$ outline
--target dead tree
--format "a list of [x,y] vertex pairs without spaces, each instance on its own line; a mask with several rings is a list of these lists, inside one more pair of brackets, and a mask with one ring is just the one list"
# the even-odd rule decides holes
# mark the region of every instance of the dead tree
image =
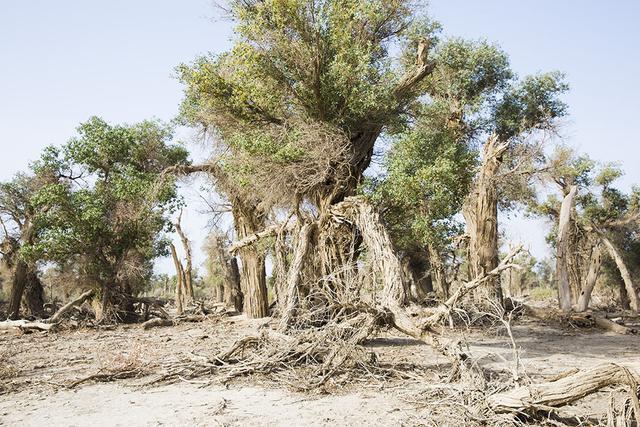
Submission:
[[572,304],[571,292],[569,283],[568,260],[570,248],[569,243],[571,212],[573,208],[573,201],[577,192],[577,186],[572,185],[563,200],[560,211],[559,220],[558,235],[557,239],[556,270],[558,286],[558,294],[559,304],[561,309],[567,311],[571,310]]
[[226,238],[223,234],[218,233],[210,237],[208,244],[210,262],[214,262],[218,265],[223,276],[221,288],[218,292],[218,298],[219,302],[224,302],[227,306],[232,307],[237,311],[241,312],[243,308],[243,296],[240,285],[240,275],[236,257],[231,255],[227,249]]
[[181,226],[182,211],[181,211],[176,222],[173,224],[179,236],[185,253],[185,257],[186,265],[184,269],[184,282],[183,284],[187,302],[193,302],[195,298],[194,299],[193,281],[192,276],[193,272],[192,261],[192,255],[191,244],[185,234]]
[[170,242],[170,248],[173,261],[176,272],[176,282],[175,299],[176,307],[178,315],[182,314],[184,310],[184,293],[183,289],[184,277],[184,270],[181,262],[177,254],[175,246]]

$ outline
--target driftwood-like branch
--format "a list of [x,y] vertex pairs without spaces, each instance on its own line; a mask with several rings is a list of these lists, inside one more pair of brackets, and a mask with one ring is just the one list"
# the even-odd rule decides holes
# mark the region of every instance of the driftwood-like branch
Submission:
[[268,226],[263,230],[257,233],[252,234],[242,239],[237,241],[230,244],[228,250],[231,255],[236,254],[239,250],[243,248],[254,244],[260,240],[266,238],[274,236],[281,230],[289,230],[294,227],[295,223],[290,223],[288,222],[284,224],[275,224]]
[[[638,373],[619,365],[609,363],[597,366],[591,369],[579,372],[554,381],[520,387],[487,397],[489,405],[496,413],[507,413],[512,412],[533,414],[538,411],[547,411],[551,408],[558,408],[572,403],[607,386],[623,384],[629,386],[632,401],[637,409],[637,388],[640,377]],[[634,416],[640,423],[640,415],[637,411]]]
[[94,290],[89,290],[80,295],[79,297],[71,301],[62,307],[52,316],[47,320],[47,323],[56,323],[70,310],[75,306],[83,304],[86,300],[90,299],[94,296],[95,292]]
[[7,320],[0,323],[0,330],[9,330],[13,329],[28,330],[34,330],[49,331],[57,325],[55,324],[42,322],[23,320]]
[[291,323],[294,313],[298,306],[299,300],[299,287],[301,282],[303,269],[309,250],[309,245],[311,237],[316,227],[315,223],[310,224],[305,224],[300,231],[298,240],[294,254],[294,258],[288,273],[287,281],[286,300],[286,306],[280,322],[280,330],[285,330]]

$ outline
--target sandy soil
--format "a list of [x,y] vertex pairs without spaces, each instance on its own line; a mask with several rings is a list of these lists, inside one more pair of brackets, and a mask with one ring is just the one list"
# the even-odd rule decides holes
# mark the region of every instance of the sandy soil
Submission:
[[[415,380],[396,380],[387,382],[367,381],[334,390],[329,394],[302,394],[282,388],[274,388],[267,378],[252,378],[236,381],[227,387],[215,382],[206,386],[199,381],[145,386],[159,365],[181,360],[189,354],[216,354],[236,339],[255,330],[263,321],[249,321],[241,317],[143,331],[139,325],[121,326],[113,330],[80,330],[55,333],[5,333],[0,335],[0,350],[4,355],[4,369],[13,375],[0,381],[0,425],[253,425],[259,417],[262,425],[415,425],[430,424],[427,411],[412,398],[425,385]],[[618,335],[583,329],[559,329],[533,322],[523,321],[513,327],[523,366],[533,380],[542,380],[575,367],[584,368],[611,361],[640,370],[640,337]],[[368,343],[383,363],[401,363],[435,371],[446,369],[445,360],[417,341],[388,333]],[[466,335],[471,354],[484,366],[497,372],[512,369],[513,351],[504,332],[490,336],[471,330]],[[95,373],[101,369],[128,363],[144,367],[150,376],[107,383],[86,383],[70,391],[64,386]],[[601,415],[608,405],[609,393],[605,391],[589,398],[570,409],[584,415]],[[445,419],[437,424],[448,424]]]

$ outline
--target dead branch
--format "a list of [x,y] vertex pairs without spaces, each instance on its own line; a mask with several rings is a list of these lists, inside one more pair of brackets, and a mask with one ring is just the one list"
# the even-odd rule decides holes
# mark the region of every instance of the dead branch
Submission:
[[22,319],[20,320],[7,320],[0,323],[0,330],[20,329],[21,330],[35,330],[48,331],[58,325],[56,324],[42,322],[30,321]]
[[175,324],[173,320],[169,319],[155,318],[147,321],[142,324],[142,329],[146,330],[157,327],[173,326]]
[[242,239],[232,243],[229,246],[228,250],[230,254],[234,254],[243,248],[254,244],[258,241],[262,239],[274,236],[282,230],[291,230],[296,224],[288,222],[284,224],[275,224],[268,226],[262,231],[250,235]]
[[[551,408],[558,408],[572,403],[607,386],[624,384],[630,387],[630,392],[633,400],[637,401],[637,388],[640,377],[636,372],[622,366],[611,363],[607,363],[565,377],[554,381],[520,387],[487,397],[488,405],[497,413],[505,413],[510,412],[525,413],[533,415],[539,411],[547,411]],[[636,413],[636,419],[640,421],[640,414]]]
[[57,323],[61,318],[64,315],[75,306],[83,304],[86,300],[90,299],[94,296],[95,292],[94,290],[89,290],[80,295],[79,297],[71,301],[62,307],[52,316],[46,321],[49,323]]

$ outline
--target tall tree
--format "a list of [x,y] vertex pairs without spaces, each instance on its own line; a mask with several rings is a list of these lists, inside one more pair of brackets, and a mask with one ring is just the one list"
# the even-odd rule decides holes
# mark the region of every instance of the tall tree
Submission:
[[8,314],[10,318],[19,318],[21,305],[23,301],[29,315],[41,316],[43,312],[43,291],[37,270],[37,260],[31,260],[26,257],[22,250],[24,246],[32,245],[36,241],[39,225],[36,220],[37,211],[34,206],[32,199],[35,193],[46,181],[45,176],[38,176],[18,174],[10,182],[0,183],[0,233],[2,233],[2,262],[11,274],[11,287]]
[[39,215],[38,220],[42,225],[37,242],[27,249],[33,256],[63,263],[73,258],[86,282],[98,288],[101,298],[99,317],[116,316],[124,320],[131,315],[131,297],[152,274],[152,261],[156,256],[166,253],[166,240],[162,236],[162,231],[169,226],[167,213],[176,207],[177,197],[175,186],[171,180],[157,184],[157,176],[166,168],[186,161],[187,153],[183,148],[168,144],[171,137],[170,129],[155,122],[147,121],[133,125],[110,125],[101,119],[94,117],[79,126],[78,135],[61,148],[49,147],[34,167],[35,173],[45,173],[58,177],[55,182],[42,187],[34,197],[34,207],[47,206],[51,207]]

